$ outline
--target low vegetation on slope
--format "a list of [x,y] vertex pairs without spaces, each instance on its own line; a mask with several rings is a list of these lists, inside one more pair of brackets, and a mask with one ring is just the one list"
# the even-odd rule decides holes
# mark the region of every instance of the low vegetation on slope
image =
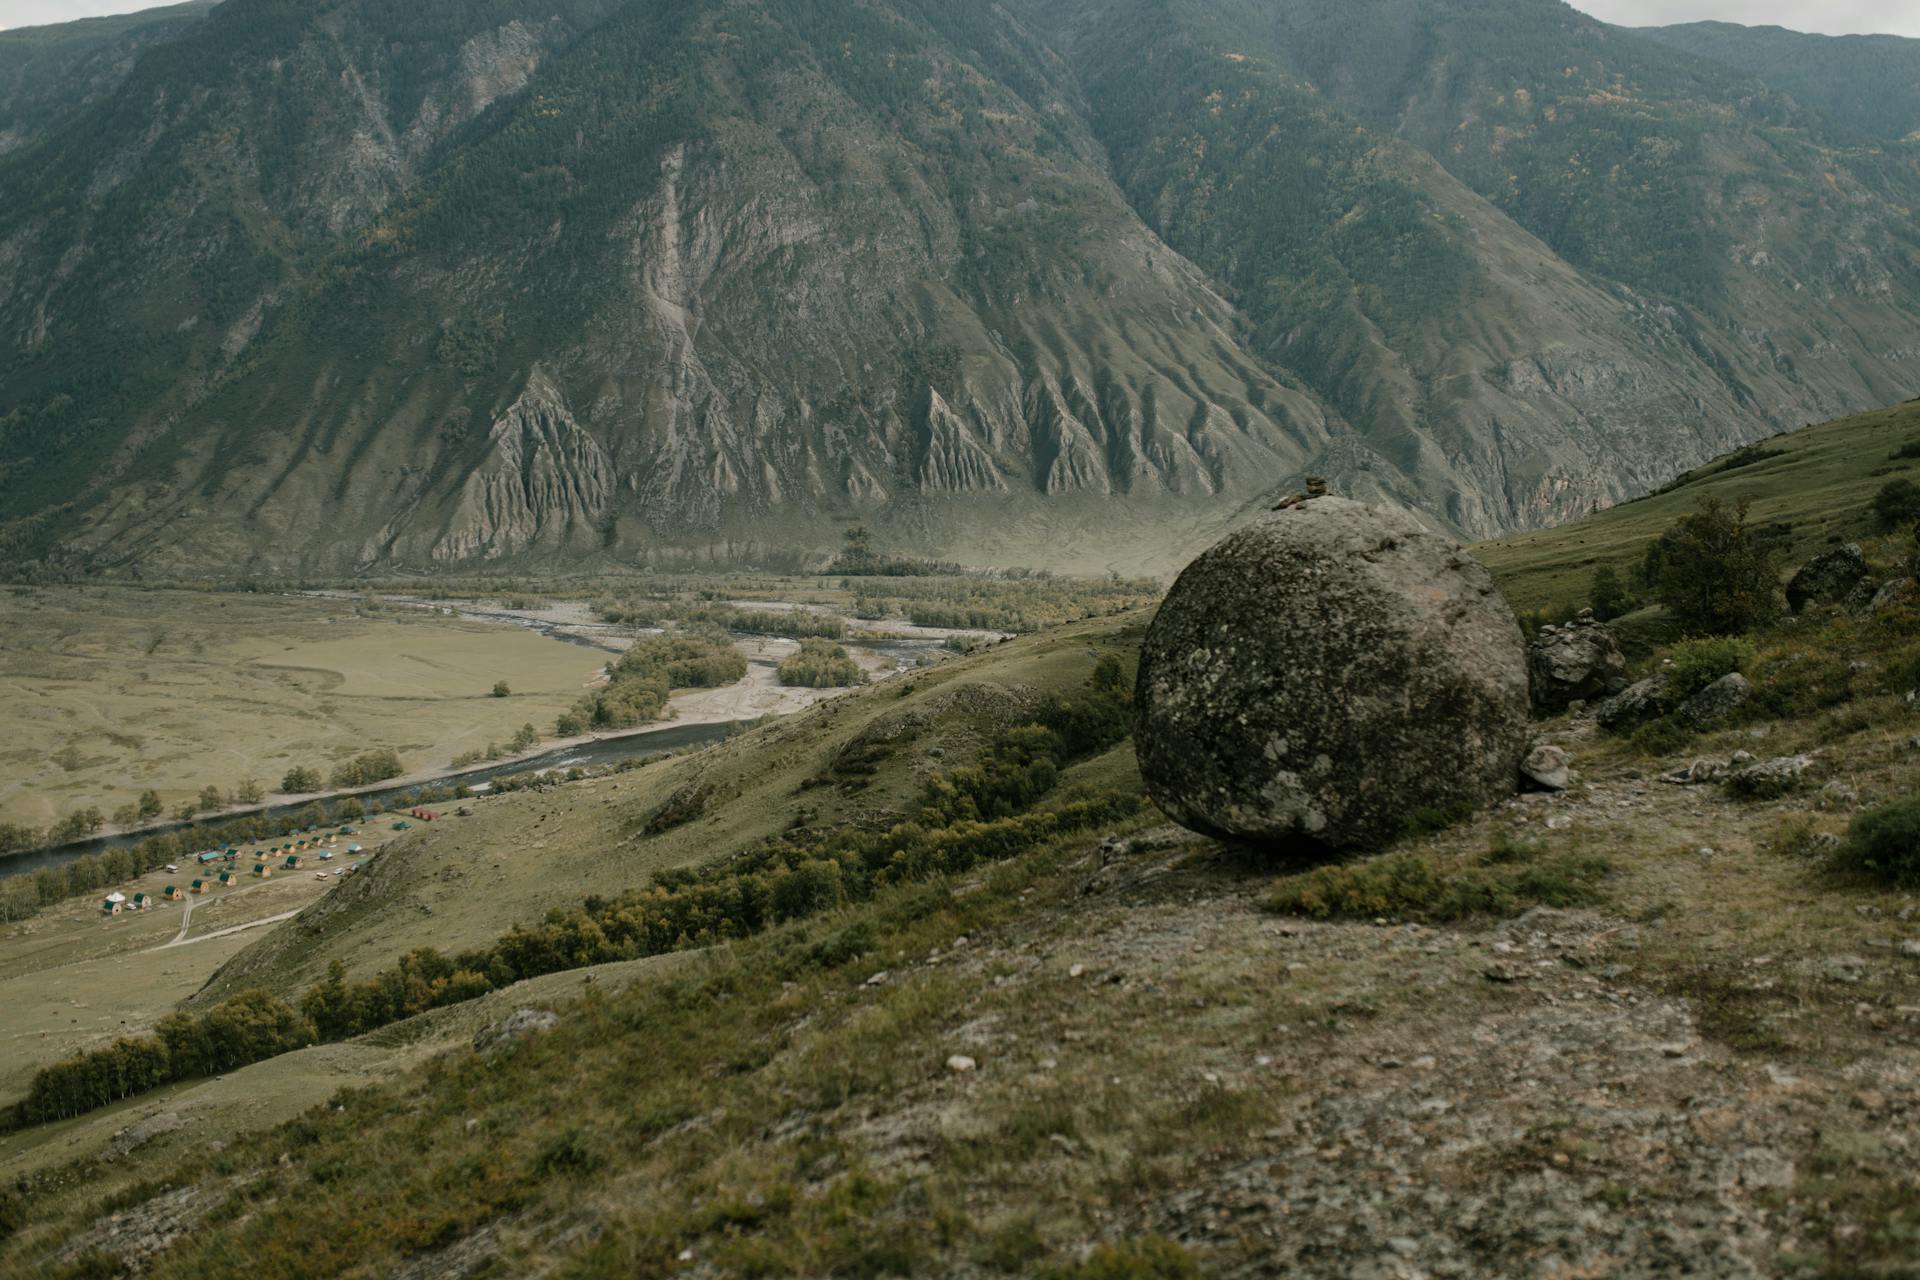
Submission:
[[1797,565],[1827,547],[1881,531],[1874,498],[1891,482],[1920,478],[1920,404],[1905,404],[1789,433],[1721,457],[1681,476],[1656,493],[1569,524],[1478,544],[1473,551],[1494,573],[1511,604],[1523,614],[1546,608],[1560,610],[1589,603],[1595,573],[1608,568],[1621,583],[1631,583],[1656,539],[1711,498],[1727,509],[1745,501],[1747,520],[1767,542],[1778,566]]

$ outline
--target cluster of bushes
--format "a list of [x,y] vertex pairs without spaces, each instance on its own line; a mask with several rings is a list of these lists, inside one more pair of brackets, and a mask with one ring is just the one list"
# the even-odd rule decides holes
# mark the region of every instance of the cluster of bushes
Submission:
[[[98,806],[86,806],[43,828],[19,824],[0,823],[0,855],[46,847],[54,847],[86,839],[99,833],[107,823],[107,817]],[[175,809],[174,818],[188,822],[198,813],[244,803],[257,803],[262,797],[257,781],[249,780],[225,796],[217,787],[209,785],[194,799],[184,802]],[[118,806],[111,815],[113,825],[131,827],[160,818],[166,813],[158,792],[148,789],[138,799]]]
[[294,1008],[269,994],[255,991],[237,995],[200,1016],[177,1011],[161,1020],[152,1036],[123,1039],[40,1069],[32,1078],[27,1095],[14,1109],[19,1123],[39,1123],[71,1117],[172,1082],[224,1072],[314,1043],[314,1024]]
[[450,762],[453,768],[458,769],[499,760],[508,755],[516,755],[529,750],[540,742],[540,736],[537,729],[530,723],[526,723],[509,739],[504,748],[497,742],[490,742],[483,748],[475,749],[455,755]]
[[670,618],[678,615],[678,609],[669,602],[654,600],[617,599],[611,596],[601,596],[594,600],[591,607],[596,616],[605,622],[643,627],[658,627]]
[[1564,908],[1593,904],[1599,897],[1599,884],[1611,869],[1604,857],[1569,854],[1547,855],[1542,846],[1501,835],[1477,861],[1452,871],[1440,870],[1427,859],[1404,854],[1322,867],[1282,879],[1267,900],[1267,908],[1280,913],[1326,919],[1410,918],[1439,923],[1479,916],[1510,916],[1535,905]]
[[1878,490],[1872,502],[1873,511],[1882,528],[1910,527],[1920,520],[1920,486],[1910,479],[1903,477],[1890,480]]
[[1847,837],[1835,854],[1836,865],[1843,869],[1864,874],[1898,888],[1920,889],[1920,800],[1908,799],[1864,813],[1853,819]]
[[1115,613],[1156,602],[1163,592],[1159,583],[1150,579],[1076,579],[1004,573],[873,581],[846,580],[842,585],[855,593],[865,617],[897,614],[924,626],[1026,633],[1047,626]]
[[840,639],[846,634],[845,624],[839,618],[816,610],[802,609],[787,610],[755,609],[723,604],[683,604],[661,599],[621,600],[601,596],[592,603],[597,616],[610,623],[655,627],[676,621],[690,626],[744,634],[800,638],[814,637]]
[[88,806],[71,814],[51,825],[46,831],[46,842],[51,845],[59,845],[86,838],[99,832],[105,824],[105,817],[98,807]]
[[816,688],[848,687],[867,683],[867,676],[842,646],[823,639],[802,640],[800,650],[779,664],[778,677],[781,685]]
[[809,638],[841,639],[847,633],[842,619],[818,611],[803,609],[785,611],[744,609],[732,606],[712,606],[690,611],[687,619],[694,624],[731,632],[798,639]]
[[334,768],[330,778],[331,785],[337,788],[345,788],[367,786],[399,776],[404,772],[404,767],[395,750],[382,748],[366,752]]
[[675,634],[646,637],[633,644],[609,669],[610,684],[587,693],[555,722],[559,736],[572,736],[591,730],[617,730],[659,719],[667,712],[671,690],[689,687],[723,687],[737,682],[746,675],[747,661],[735,650],[724,631],[702,628]]
[[907,577],[957,575],[965,571],[953,562],[941,562],[876,552],[873,548],[871,534],[864,526],[855,526],[844,533],[842,549],[823,572],[831,574],[890,577]]

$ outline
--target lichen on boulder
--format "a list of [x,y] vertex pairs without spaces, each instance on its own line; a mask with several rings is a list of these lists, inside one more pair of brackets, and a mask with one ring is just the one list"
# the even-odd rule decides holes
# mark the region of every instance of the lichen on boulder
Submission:
[[1514,793],[1529,738],[1527,655],[1520,631],[1490,575],[1460,544],[1428,532],[1409,515],[1328,496],[1301,503],[1231,535],[1187,566],[1160,609],[1145,638],[1137,688],[1137,750],[1149,793],[1168,817],[1192,830],[1300,851],[1368,849],[1385,845],[1433,815],[1463,813]]

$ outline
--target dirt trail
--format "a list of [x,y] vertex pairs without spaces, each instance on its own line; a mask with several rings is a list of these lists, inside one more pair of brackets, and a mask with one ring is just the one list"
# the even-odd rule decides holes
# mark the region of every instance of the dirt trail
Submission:
[[181,935],[166,943],[142,953],[149,954],[179,946],[190,945],[220,938],[251,929],[288,920],[299,914],[303,908],[296,908],[279,914],[231,926],[189,939],[184,937],[185,927],[184,921]]

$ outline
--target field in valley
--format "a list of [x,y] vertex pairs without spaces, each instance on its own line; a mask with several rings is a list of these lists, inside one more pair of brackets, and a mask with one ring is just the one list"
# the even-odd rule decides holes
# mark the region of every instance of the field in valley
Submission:
[[[272,792],[290,766],[321,770],[372,747],[393,748],[411,772],[439,767],[461,752],[506,738],[528,721],[550,734],[555,715],[575,700],[609,655],[514,626],[461,621],[417,610],[369,609],[355,600],[121,588],[14,588],[0,608],[0,821],[42,827],[91,804],[108,813],[150,788],[159,793],[169,812],[210,785],[229,793],[250,777]],[[509,681],[510,697],[489,696],[500,679]]]

